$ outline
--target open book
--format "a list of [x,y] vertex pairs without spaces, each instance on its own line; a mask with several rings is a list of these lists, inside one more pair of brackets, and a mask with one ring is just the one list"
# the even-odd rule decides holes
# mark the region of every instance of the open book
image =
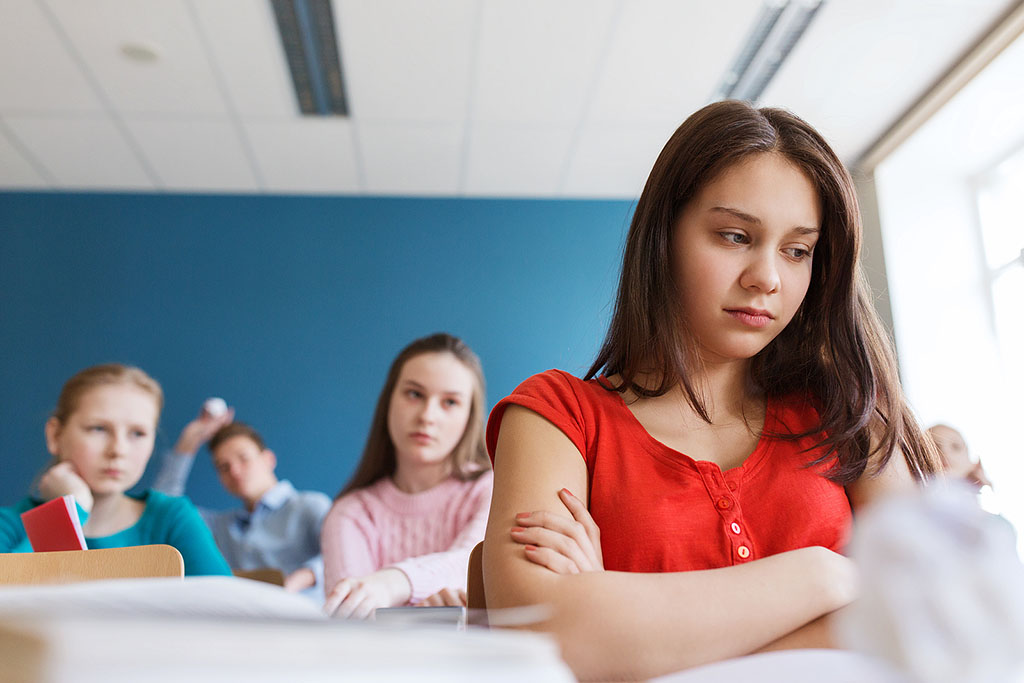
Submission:
[[36,552],[83,550],[87,548],[75,500],[72,495],[65,495],[47,502],[21,514],[21,519],[32,548]]

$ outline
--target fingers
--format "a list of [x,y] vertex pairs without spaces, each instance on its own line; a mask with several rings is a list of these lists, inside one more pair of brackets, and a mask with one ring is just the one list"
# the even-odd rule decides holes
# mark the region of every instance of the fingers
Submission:
[[586,506],[574,495],[567,489],[563,488],[559,492],[559,497],[573,516],[575,520],[583,526],[589,539],[597,559],[603,568],[603,558],[600,537],[600,530]]
[[339,608],[352,590],[353,586],[352,582],[348,579],[344,579],[336,584],[334,588],[327,597],[323,610],[328,616],[339,616],[337,613]]
[[534,563],[547,568],[559,574],[576,574],[580,573],[580,569],[574,562],[564,555],[547,548],[542,548],[532,545],[526,545],[524,553],[527,559]]
[[[590,535],[582,523],[557,514],[544,511],[529,513],[522,513],[516,516],[516,521],[524,528],[538,529],[543,528],[563,537],[563,540],[557,540],[549,534],[540,533],[524,536],[524,542],[532,542],[536,545],[553,548],[565,552],[569,552],[573,559],[579,559],[579,553],[568,550],[570,546],[565,543],[564,537],[572,539],[574,547],[578,548],[586,557],[594,558],[595,564],[600,556]],[[592,567],[585,567],[581,564],[579,569],[589,569]]]
[[[584,534],[580,531],[580,540],[565,533],[538,526],[529,528],[515,527],[510,531],[513,539],[520,543],[550,550],[563,556],[570,561],[575,569],[574,573],[581,571],[591,571],[595,568],[590,559],[593,555],[589,545],[589,541]],[[586,547],[581,548],[581,541]]]
[[464,606],[466,603],[466,596],[465,591],[452,588],[445,588],[436,594],[440,597],[442,606]]
[[385,606],[381,599],[366,582],[365,578],[346,578],[339,582],[331,592],[324,606],[324,611],[327,615],[343,619],[368,619],[377,607]]
[[562,488],[558,493],[558,497],[572,516],[572,518],[578,521],[587,530],[587,535],[592,541],[601,538],[601,530],[597,525],[586,506],[581,500],[570,493],[568,488]]
[[432,607],[443,606],[466,606],[468,601],[466,593],[464,590],[452,588],[444,588],[421,602],[416,606]]

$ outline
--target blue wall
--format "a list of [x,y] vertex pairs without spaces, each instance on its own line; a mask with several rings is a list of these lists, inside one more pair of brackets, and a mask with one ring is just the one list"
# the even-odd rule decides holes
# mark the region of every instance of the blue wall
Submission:
[[[237,418],[253,424],[279,456],[278,474],[299,486],[335,494],[354,468],[386,369],[398,350],[415,337],[444,329],[462,337],[480,354],[487,375],[489,407],[528,375],[554,366],[582,373],[596,352],[610,314],[623,241],[633,205],[629,202],[17,193],[0,193],[0,505],[17,501],[46,459],[42,428],[64,380],[81,367],[117,360],[141,366],[162,383],[167,399],[156,450],[167,449],[207,396],[220,395],[237,408]],[[189,482],[189,493],[199,505],[231,506],[203,452]],[[142,483],[150,482],[155,469],[152,462]]]

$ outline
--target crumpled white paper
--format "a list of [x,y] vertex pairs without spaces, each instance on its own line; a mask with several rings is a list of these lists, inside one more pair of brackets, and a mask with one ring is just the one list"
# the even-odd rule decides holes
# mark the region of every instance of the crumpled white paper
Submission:
[[915,494],[883,500],[857,517],[850,553],[861,571],[860,599],[837,614],[837,636],[842,646],[887,660],[919,683],[1002,683],[1024,680],[1024,567],[1016,554],[1014,530],[1005,519],[982,511],[973,492],[958,484],[935,482]]

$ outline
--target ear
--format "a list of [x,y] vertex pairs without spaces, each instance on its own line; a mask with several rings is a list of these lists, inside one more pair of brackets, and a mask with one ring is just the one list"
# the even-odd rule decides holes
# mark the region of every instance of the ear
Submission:
[[271,471],[273,472],[276,468],[277,461],[275,453],[269,449],[265,449],[262,453],[267,460]]
[[61,429],[61,422],[55,417],[50,417],[45,424],[44,433],[48,450],[51,455],[58,458],[58,441]]

